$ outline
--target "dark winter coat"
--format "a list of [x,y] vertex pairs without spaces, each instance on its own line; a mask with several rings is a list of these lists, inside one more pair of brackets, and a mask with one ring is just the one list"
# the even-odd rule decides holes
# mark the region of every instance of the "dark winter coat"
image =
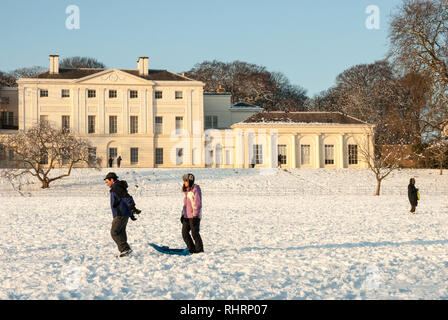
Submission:
[[413,206],[417,206],[418,204],[418,199],[417,194],[418,190],[412,182],[410,182],[410,183],[408,186],[408,197],[411,205]]
[[132,216],[131,207],[135,206],[135,203],[132,197],[128,193],[127,189],[128,185],[126,181],[121,181],[117,180],[112,186],[110,190],[110,197],[112,213],[114,218],[118,216]]

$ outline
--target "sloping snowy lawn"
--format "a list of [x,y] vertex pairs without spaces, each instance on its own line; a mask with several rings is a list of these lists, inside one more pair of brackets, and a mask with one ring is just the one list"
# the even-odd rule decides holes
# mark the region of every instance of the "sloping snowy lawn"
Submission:
[[[12,188],[8,181],[0,181],[0,299],[448,299],[448,179],[436,170],[399,170],[385,181],[380,198],[374,196],[375,180],[368,170],[290,170],[208,169],[192,170],[203,191],[203,216],[201,232],[206,253],[186,257],[162,255],[148,246],[149,242],[181,248],[185,247],[181,235],[180,213],[183,202],[180,187],[183,170],[114,169],[121,178],[127,180],[138,207],[143,210],[137,221],[128,223],[128,240],[135,253],[129,258],[116,259],[117,249],[110,236],[111,215],[107,188],[102,181],[108,170],[99,171],[78,169],[68,178],[54,183],[49,190],[42,190],[30,179],[24,178]],[[410,215],[406,189],[410,177],[415,177],[422,196],[416,215]]]

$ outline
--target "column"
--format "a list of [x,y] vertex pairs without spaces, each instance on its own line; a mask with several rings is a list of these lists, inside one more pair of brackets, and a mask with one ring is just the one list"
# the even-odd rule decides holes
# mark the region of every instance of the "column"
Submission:
[[342,134],[339,138],[339,143],[340,145],[338,149],[339,149],[339,163],[338,167],[341,168],[345,168],[345,134]]
[[[99,90],[99,98],[98,96],[99,101],[97,113],[98,113],[99,127],[99,134],[105,134],[106,132],[106,120],[105,99],[105,93],[106,89],[102,88]],[[85,89],[84,93],[87,100],[88,94],[88,89]]]
[[315,140],[315,150],[316,148],[315,157],[316,157],[315,162],[315,168],[321,168],[321,143],[320,145],[321,135],[319,134],[317,134]]
[[297,135],[293,134],[290,139],[291,139],[290,153],[291,155],[290,163],[289,167],[292,168],[297,168],[296,155],[296,136]]

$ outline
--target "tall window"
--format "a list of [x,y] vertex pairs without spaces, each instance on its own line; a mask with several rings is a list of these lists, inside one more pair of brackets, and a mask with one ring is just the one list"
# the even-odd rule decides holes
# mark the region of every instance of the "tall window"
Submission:
[[218,128],[218,117],[216,116],[205,116],[205,129],[214,129]]
[[6,158],[6,149],[4,145],[0,144],[0,160],[5,160]]
[[158,134],[163,134],[163,117],[155,117],[155,133]]
[[136,90],[131,90],[130,93],[130,99],[133,99],[138,98],[138,91]]
[[176,165],[182,165],[183,163],[183,148],[176,148]]
[[358,146],[356,145],[348,145],[348,149],[349,155],[348,153],[349,159],[349,165],[354,165],[358,164]]
[[175,94],[175,98],[176,100],[181,99],[183,99],[183,92],[181,91],[176,91]]
[[62,116],[62,130],[65,131],[69,131],[70,127],[70,116]]
[[47,152],[42,150],[40,156],[41,156],[40,160],[40,164],[43,165],[49,164],[48,163],[48,154]]
[[263,154],[262,145],[253,145],[253,148],[254,164],[263,164]]
[[311,163],[310,158],[310,145],[301,145],[301,164],[304,165],[308,165]]
[[163,148],[156,148],[156,152],[155,163],[156,165],[160,165],[163,164]]
[[40,122],[44,123],[48,123],[48,115],[40,115]]
[[92,162],[96,161],[96,147],[90,147],[92,148],[88,148],[88,159],[89,163],[94,163]]
[[96,90],[88,90],[88,98],[95,98],[96,96]]
[[40,97],[48,97],[48,90],[42,90],[41,88],[40,93]]
[[130,149],[131,159],[131,164],[137,164],[138,162],[138,148],[132,148]]
[[109,132],[110,134],[114,134],[117,133],[117,116],[109,116]]
[[278,163],[281,164],[286,164],[287,162],[287,155],[286,150],[287,152],[286,145],[278,145]]
[[155,99],[161,99],[163,98],[163,94],[162,91],[155,91]]
[[109,90],[109,98],[117,98],[117,90]]
[[7,113],[6,111],[2,111],[1,114],[1,123],[2,125],[6,125],[7,123]]
[[95,133],[95,123],[96,117],[94,115],[90,115],[89,117],[88,115],[88,133],[90,134]]
[[138,116],[130,116],[130,132],[131,134],[135,134],[138,133]]
[[325,163],[326,165],[330,165],[334,164],[334,145],[325,145]]
[[8,112],[8,124],[10,125],[14,125],[14,112]]
[[176,117],[176,134],[181,134],[181,130],[183,129],[183,117]]
[[112,157],[110,158],[114,159],[116,158],[118,153],[117,148],[109,148],[109,157]]

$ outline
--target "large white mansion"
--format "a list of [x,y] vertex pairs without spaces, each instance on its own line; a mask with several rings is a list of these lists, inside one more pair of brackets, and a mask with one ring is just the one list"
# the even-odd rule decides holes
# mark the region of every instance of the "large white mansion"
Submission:
[[[278,166],[292,168],[358,168],[368,166],[358,148],[373,150],[373,126],[356,119],[338,113],[322,112],[264,112],[262,107],[241,103],[231,104],[231,95],[220,90],[213,93],[203,91],[204,83],[164,70],[149,69],[149,58],[143,57],[138,58],[137,69],[92,69],[88,68],[70,69],[59,68],[59,56],[51,54],[49,70],[34,77],[18,79],[18,88],[0,88],[0,106],[1,110],[0,134],[12,134],[18,130],[27,130],[43,119],[56,126],[64,127],[91,141],[95,154],[103,160],[102,165],[107,167],[107,159],[122,156],[122,167],[157,167],[162,168],[185,167],[272,168]],[[6,151],[0,146],[0,165],[9,159]]]

